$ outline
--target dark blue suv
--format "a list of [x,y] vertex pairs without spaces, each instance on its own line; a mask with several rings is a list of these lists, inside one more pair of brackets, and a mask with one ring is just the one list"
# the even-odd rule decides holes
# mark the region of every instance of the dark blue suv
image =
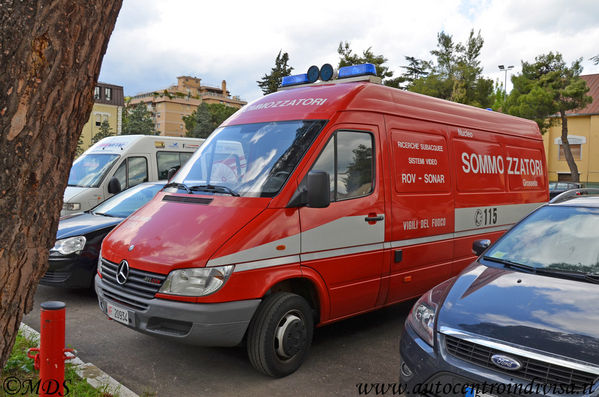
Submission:
[[599,396],[599,199],[598,189],[581,189],[564,193],[527,216],[490,247],[490,242],[481,240],[474,243],[473,249],[480,257],[459,275],[433,288],[417,301],[407,319],[400,345],[401,363],[400,380],[407,388],[406,394],[474,396],[519,395],[580,395]]

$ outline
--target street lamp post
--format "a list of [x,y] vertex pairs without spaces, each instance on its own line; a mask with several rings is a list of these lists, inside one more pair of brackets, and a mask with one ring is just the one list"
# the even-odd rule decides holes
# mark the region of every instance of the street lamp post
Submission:
[[504,82],[504,91],[503,102],[505,103],[506,92],[507,86],[507,72],[515,67],[512,65],[505,67],[507,66],[502,65],[498,65],[498,67],[500,71],[504,71],[505,75]]

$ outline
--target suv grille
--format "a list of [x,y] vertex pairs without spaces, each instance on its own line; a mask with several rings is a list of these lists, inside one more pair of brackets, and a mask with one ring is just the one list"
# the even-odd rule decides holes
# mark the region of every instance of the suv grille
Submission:
[[[594,374],[557,365],[501,351],[448,335],[444,335],[447,352],[460,359],[468,362],[516,377],[542,384],[557,385],[575,385],[577,390],[581,390],[585,387],[591,385],[597,380],[598,376]],[[518,370],[512,371],[505,369],[501,369],[492,363],[491,357],[496,354],[506,354],[519,360],[523,367]]]
[[165,275],[138,270],[139,269],[130,268],[128,279],[124,285],[117,284],[116,276],[119,264],[111,262],[102,258],[101,263],[102,279],[107,285],[111,287],[110,291],[103,288],[103,291],[107,297],[135,309],[145,310],[147,308],[146,299],[152,299],[159,290],[166,278]]

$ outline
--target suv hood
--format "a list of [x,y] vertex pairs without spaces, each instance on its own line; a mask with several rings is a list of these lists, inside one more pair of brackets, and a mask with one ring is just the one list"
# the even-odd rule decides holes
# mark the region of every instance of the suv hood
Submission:
[[84,213],[77,213],[60,218],[57,233],[57,240],[65,238],[83,235],[106,228],[110,228],[121,222],[124,218],[98,215],[88,212]]
[[518,345],[584,361],[599,365],[599,312],[596,305],[599,300],[599,285],[590,283],[519,272],[501,268],[489,267],[477,263],[469,268],[457,278],[439,312],[438,327],[446,326]]
[[173,195],[161,191],[150,202],[129,217],[112,231],[104,240],[102,246],[102,257],[116,263],[126,259],[131,267],[151,272],[166,274],[175,268],[204,267],[211,256],[230,238],[267,207],[271,199],[267,198],[257,198],[222,196],[188,195]]

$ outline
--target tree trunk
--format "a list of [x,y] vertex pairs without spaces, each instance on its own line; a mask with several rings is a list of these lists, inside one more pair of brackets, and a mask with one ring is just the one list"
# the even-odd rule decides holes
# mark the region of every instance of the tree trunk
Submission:
[[0,303],[0,370],[8,358],[23,314],[31,310],[38,281],[46,270],[49,249],[54,245],[59,215],[63,201],[63,195],[80,133],[90,114],[93,104],[93,89],[97,80],[102,59],[123,0],[3,0],[0,4]]
[[571,172],[571,182],[579,182],[579,174],[578,170],[577,165],[571,151],[568,139],[568,133],[567,118],[564,111],[560,111],[561,122],[562,126],[562,132],[561,136],[562,144],[564,151],[565,157]]

